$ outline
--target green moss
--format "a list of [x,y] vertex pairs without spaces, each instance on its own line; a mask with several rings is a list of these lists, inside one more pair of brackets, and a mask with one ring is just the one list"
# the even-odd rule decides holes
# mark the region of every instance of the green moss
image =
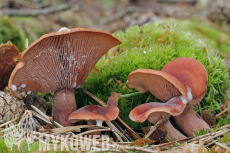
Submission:
[[211,45],[211,47],[215,49],[219,52],[221,52],[229,56],[230,56],[230,36],[223,32],[210,25],[208,25],[200,21],[194,20],[184,20],[182,21],[177,21],[177,22],[183,30],[190,31],[195,34],[197,35],[197,37],[204,39],[207,43]]
[[[206,44],[204,40],[198,38],[191,33],[182,31],[180,27],[171,22],[158,23],[147,24],[142,27],[135,26],[128,29],[125,32],[119,31],[115,33],[115,37],[119,38],[122,42],[119,53],[115,56],[111,56],[116,52],[114,48],[97,63],[97,68],[99,68],[100,74],[94,73],[90,74],[85,82],[82,86],[87,90],[91,92],[101,99],[106,102],[111,92],[118,92],[124,94],[135,92],[137,91],[134,89],[123,90],[123,86],[127,86],[126,82],[128,74],[134,70],[141,68],[160,70],[165,64],[174,59],[181,57],[190,57],[196,59],[204,65],[209,75],[208,88],[207,93],[201,102],[202,109],[212,108],[210,109],[219,111],[219,105],[226,97],[225,93],[229,86],[229,82],[227,74],[226,65],[222,59],[215,54],[213,50],[209,48],[210,57],[212,62],[213,68],[211,68],[208,59],[207,53],[205,49]],[[127,98],[123,98],[119,100],[120,117],[130,126],[136,130],[140,130],[140,126],[147,126],[147,124],[132,122],[129,118],[130,111],[135,107],[145,102],[148,96],[151,95],[150,101],[159,101],[149,93],[145,93],[145,94]],[[98,104],[81,91],[77,90],[76,93],[76,97],[78,108],[90,104]],[[116,82],[118,79],[124,84],[120,88]],[[112,77],[113,79],[108,86],[108,82]]]

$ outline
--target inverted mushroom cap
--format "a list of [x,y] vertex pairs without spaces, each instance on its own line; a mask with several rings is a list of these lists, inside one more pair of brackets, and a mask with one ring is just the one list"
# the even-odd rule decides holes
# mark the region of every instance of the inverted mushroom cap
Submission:
[[197,104],[204,96],[207,90],[208,75],[206,70],[204,66],[198,61],[194,59],[186,57],[182,57],[184,58],[179,58],[171,61],[164,66],[161,71],[165,72],[173,76],[186,86],[190,87],[191,88],[191,92],[193,97],[192,101],[188,102],[191,104]]
[[131,88],[135,88],[140,91],[145,92],[149,91],[160,100],[164,102],[166,102],[167,101],[173,97],[182,95],[188,100],[187,96],[188,88],[177,79],[171,75],[162,71],[155,70],[149,69],[137,69],[129,74],[128,76],[128,80],[127,85]]
[[114,106],[110,106],[102,107],[95,105],[90,105],[83,107],[77,110],[70,114],[69,118],[68,119],[69,122],[74,123],[78,121],[79,120],[99,120],[108,121],[116,119],[119,113],[119,109],[118,108]]
[[114,46],[119,45],[121,42],[110,34],[106,32],[97,30],[93,30],[81,28],[71,29],[61,29],[60,32],[46,34],[41,37],[24,50],[21,57],[21,62],[19,62],[11,75],[9,82],[9,88],[12,94],[20,98],[21,98],[19,91],[28,91],[28,90],[37,92],[48,93],[54,92],[59,89],[76,89],[80,87],[87,77],[93,67],[97,62],[108,50]]
[[8,85],[8,81],[12,72],[16,65],[15,58],[19,57],[19,52],[15,45],[13,45],[11,41],[9,41],[5,44],[1,44],[0,47],[0,90],[2,90]]
[[171,99],[166,103],[163,103],[155,102],[143,104],[136,107],[131,111],[129,115],[130,119],[136,122],[143,122],[146,120],[154,124],[160,120],[166,118],[167,120],[170,116],[171,115],[175,116],[181,114],[186,105],[187,104],[184,104],[182,99],[179,97],[175,97]]

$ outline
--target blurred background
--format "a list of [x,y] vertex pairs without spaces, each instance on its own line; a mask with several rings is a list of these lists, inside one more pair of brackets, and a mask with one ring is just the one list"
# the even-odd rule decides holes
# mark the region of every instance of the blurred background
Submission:
[[190,31],[203,39],[215,49],[217,53],[226,58],[230,57],[230,0],[0,0],[0,43],[6,43],[9,39],[17,46],[20,52],[24,51],[26,38],[29,38],[29,45],[35,40],[45,33],[54,32],[63,27],[73,28],[80,27],[103,30],[112,33],[118,30],[124,30],[130,26],[136,25],[140,26],[146,23],[150,23],[159,20],[174,20],[180,25],[182,30]]

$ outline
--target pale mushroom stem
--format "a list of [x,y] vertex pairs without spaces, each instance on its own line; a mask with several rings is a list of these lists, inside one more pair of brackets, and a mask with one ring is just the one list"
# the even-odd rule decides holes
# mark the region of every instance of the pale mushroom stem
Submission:
[[165,121],[162,125],[167,131],[167,136],[172,140],[180,140],[188,138],[181,133],[175,128],[174,127],[171,123],[170,121]]
[[54,101],[53,110],[54,120],[60,124],[64,126],[71,126],[75,124],[69,122],[68,119],[69,115],[77,109],[75,97],[74,90],[70,90],[64,89],[63,90],[59,90],[54,93]]
[[197,132],[201,130],[202,129],[210,130],[210,126],[192,109],[189,105],[187,105],[184,110],[180,115],[176,116],[174,116],[174,118],[177,124],[180,128],[186,135],[190,137],[194,137],[195,132]]
[[96,120],[96,125],[98,126],[102,126],[103,122],[105,121],[102,120]]

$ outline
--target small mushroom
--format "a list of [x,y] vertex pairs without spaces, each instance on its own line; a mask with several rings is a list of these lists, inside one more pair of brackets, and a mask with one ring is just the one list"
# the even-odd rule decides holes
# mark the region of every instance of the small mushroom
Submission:
[[[178,125],[187,136],[193,136],[192,132],[201,130],[203,128],[210,130],[209,125],[203,120],[199,116],[187,103],[193,104],[197,104],[201,100],[205,94],[207,90],[207,86],[208,76],[206,70],[202,64],[196,60],[188,57],[182,57],[184,58],[179,58],[169,62],[163,67],[161,71],[154,70],[150,69],[139,69],[134,71],[129,74],[127,83],[130,88],[135,88],[140,91],[145,92],[149,91],[160,100],[163,102],[167,102],[171,98],[179,96],[183,99],[183,103],[182,107],[181,112],[174,117],[175,120]],[[186,108],[184,112],[184,108]]]
[[[119,113],[119,110],[117,106],[118,104],[118,100],[121,95],[122,94],[118,93],[112,92],[110,97],[109,98],[107,104],[109,105],[105,107],[101,107],[96,105],[89,105],[81,108],[77,110],[70,114],[70,115],[68,118],[69,122],[74,123],[78,121],[79,120],[86,120],[87,124],[89,125],[93,125],[102,126],[103,121],[107,121],[106,122],[116,119]],[[92,134],[95,135],[99,135],[100,133],[101,132],[96,132]],[[88,128],[88,130],[91,130],[96,128]]]
[[15,59],[18,57],[19,57],[19,52],[15,45],[13,45],[11,41],[9,41],[5,44],[1,44],[0,47],[0,90],[4,90],[4,88],[8,85],[8,81],[12,72],[16,65]]
[[136,122],[143,122],[146,120],[147,120],[153,124],[156,124],[159,120],[163,119],[164,120],[162,124],[161,125],[167,130],[167,134],[170,139],[179,139],[177,140],[185,139],[186,137],[173,127],[169,120],[170,115],[177,115],[181,113],[182,110],[183,112],[183,107],[180,106],[183,105],[183,100],[179,97],[174,97],[167,102],[165,103],[153,102],[140,105],[135,108],[131,111],[129,116],[131,120],[135,121]]
[[45,93],[54,93],[54,103],[53,108],[54,120],[64,126],[72,125],[68,121],[68,117],[72,112],[76,110],[76,104],[74,90],[79,88],[83,83],[94,66],[101,57],[112,47],[120,44],[121,42],[110,34],[103,31],[80,28],[70,29],[66,28],[62,28],[57,32],[44,35],[34,42],[24,50],[21,56],[21,62],[18,63],[12,73],[9,82],[9,86],[10,92],[18,98],[22,98],[19,93],[23,91],[31,91]]

